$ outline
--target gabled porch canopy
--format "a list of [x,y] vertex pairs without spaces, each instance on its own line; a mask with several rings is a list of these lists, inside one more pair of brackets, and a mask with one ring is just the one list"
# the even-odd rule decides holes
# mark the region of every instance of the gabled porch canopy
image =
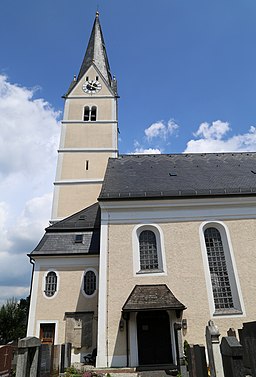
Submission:
[[156,285],[136,285],[123,306],[122,310],[124,313],[127,312],[149,311],[156,310],[172,310],[181,311],[186,309],[185,305],[184,305],[176,298],[168,287],[164,284],[160,284]]

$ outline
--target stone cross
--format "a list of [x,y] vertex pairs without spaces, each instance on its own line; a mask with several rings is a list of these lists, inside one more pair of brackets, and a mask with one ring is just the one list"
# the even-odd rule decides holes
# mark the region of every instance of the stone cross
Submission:
[[206,326],[206,340],[208,355],[211,377],[224,377],[223,367],[222,363],[222,359],[220,351],[220,343],[219,339],[220,335],[218,327],[216,326],[212,320],[208,321],[208,326]]

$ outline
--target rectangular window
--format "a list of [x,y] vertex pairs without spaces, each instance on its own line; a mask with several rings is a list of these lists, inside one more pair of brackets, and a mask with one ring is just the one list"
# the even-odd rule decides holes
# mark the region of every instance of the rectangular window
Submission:
[[86,160],[85,163],[85,170],[88,171],[89,169],[89,160]]
[[83,235],[81,234],[79,234],[75,236],[75,243],[83,243]]

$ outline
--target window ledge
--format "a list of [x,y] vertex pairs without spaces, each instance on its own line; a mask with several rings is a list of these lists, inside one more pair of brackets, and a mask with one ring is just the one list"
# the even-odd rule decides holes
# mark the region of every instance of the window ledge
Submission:
[[234,315],[241,315],[243,314],[242,310],[238,310],[238,309],[233,308],[231,309],[226,309],[216,310],[213,314],[213,316],[217,316]]
[[140,270],[137,272],[135,273],[138,275],[149,274],[158,273],[162,273],[164,272],[163,269],[156,269],[158,270],[154,269],[149,269],[147,270]]

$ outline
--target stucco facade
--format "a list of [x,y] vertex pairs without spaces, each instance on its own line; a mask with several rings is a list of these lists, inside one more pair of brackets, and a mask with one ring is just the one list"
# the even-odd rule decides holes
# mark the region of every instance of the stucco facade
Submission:
[[111,76],[97,12],[89,44],[78,77],[74,79],[66,95],[53,200],[52,225],[46,229],[45,235],[30,256],[34,266],[28,334],[42,339],[57,344],[72,342],[72,361],[83,361],[83,356],[97,348],[96,365],[100,367],[164,365],[180,366],[183,359],[182,347],[184,339],[191,343],[204,343],[206,323],[212,318],[223,336],[230,327],[237,329],[242,327],[243,322],[255,320],[256,314],[254,299],[256,284],[254,273],[256,262],[255,248],[256,220],[255,153],[164,155],[117,155],[117,97],[116,80]]
[[[187,319],[187,329],[183,330],[184,339],[192,343],[205,343],[205,337],[204,330],[208,320],[213,319],[224,336],[229,327],[241,328],[243,322],[255,320],[255,309],[253,302],[255,284],[250,273],[250,266],[255,263],[254,246],[254,238],[256,222],[252,214],[255,209],[255,201],[242,203],[240,199],[237,203],[209,202],[207,212],[203,215],[203,208],[195,205],[192,212],[186,211],[188,217],[195,217],[187,221],[182,213],[184,209],[185,201],[180,206],[177,202],[175,210],[173,206],[159,202],[151,203],[144,209],[141,204],[138,209],[129,202],[130,210],[124,201],[121,206],[115,203],[107,204],[103,203],[102,206],[106,212],[103,216],[106,220],[104,232],[108,238],[108,247],[103,251],[106,255],[105,265],[106,269],[105,282],[101,281],[100,290],[104,284],[106,288],[104,293],[108,298],[105,308],[108,348],[101,351],[106,353],[110,363],[118,365],[125,362],[125,336],[119,332],[119,323],[121,318],[123,305],[136,285],[145,284],[166,284],[174,294],[187,308],[183,313],[183,318]],[[220,315],[214,312],[214,307],[209,268],[205,259],[206,252],[204,244],[202,226],[207,223],[212,224],[219,224],[224,227],[227,233],[233,268],[241,306],[241,313]],[[136,248],[136,230],[142,227],[149,227],[161,231],[161,250],[164,263],[163,272],[140,274],[135,268],[138,250]],[[136,313],[130,322],[130,327],[136,327]],[[132,354],[132,345],[136,347],[136,340],[132,339],[130,334],[130,349]],[[103,321],[104,312],[102,307],[99,317],[99,321]],[[161,203],[162,211],[155,207]],[[122,356],[120,362],[116,356]],[[138,217],[138,221],[134,221],[134,217]],[[136,339],[136,331],[132,334]],[[201,216],[201,221],[197,220]]]
[[[108,159],[117,155],[117,98],[96,66],[92,65],[84,74],[71,91],[65,96],[64,115],[61,128],[60,146],[58,152],[58,158],[52,212],[52,221],[56,221],[64,218],[84,208],[97,201],[103,180]],[[84,88],[88,80],[96,80],[100,82],[101,88],[99,92],[91,93],[85,93]],[[92,108],[95,108],[95,116],[92,120],[91,115]],[[85,120],[85,109],[88,109],[88,119]]]

